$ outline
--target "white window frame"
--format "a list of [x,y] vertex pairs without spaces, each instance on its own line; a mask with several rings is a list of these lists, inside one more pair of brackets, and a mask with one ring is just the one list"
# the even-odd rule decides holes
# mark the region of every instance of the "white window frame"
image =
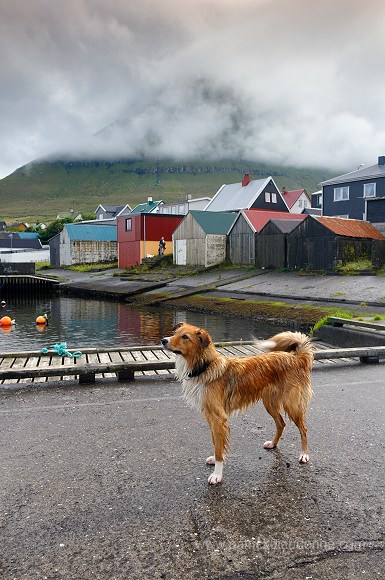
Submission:
[[273,203],[277,203],[277,194],[273,192],[272,194],[271,192],[271,202]]
[[125,223],[125,231],[132,231],[132,218],[126,218]]
[[341,201],[345,201],[349,200],[349,186],[342,186],[344,187],[340,187],[334,188],[334,201],[336,202]]
[[267,203],[271,203],[271,193],[266,191],[265,194],[265,202]]
[[[375,183],[370,183],[364,184],[363,195],[364,198],[371,198],[376,197],[376,183],[374,182]],[[366,192],[367,186],[371,186],[371,191],[370,195],[367,191]]]

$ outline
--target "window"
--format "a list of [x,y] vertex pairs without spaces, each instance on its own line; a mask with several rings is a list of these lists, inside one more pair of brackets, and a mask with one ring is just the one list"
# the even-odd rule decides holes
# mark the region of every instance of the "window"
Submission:
[[126,231],[132,231],[132,219],[130,218],[128,218],[125,220],[126,224]]
[[300,199],[299,198],[298,203],[299,208],[302,208],[302,200]]
[[375,197],[376,193],[376,184],[374,183],[367,183],[369,184],[364,184],[364,190],[363,194],[364,198],[371,197]]
[[340,201],[349,200],[349,187],[345,186],[347,187],[344,187],[334,188],[334,201]]
[[265,192],[265,202],[270,203],[277,203],[277,193]]

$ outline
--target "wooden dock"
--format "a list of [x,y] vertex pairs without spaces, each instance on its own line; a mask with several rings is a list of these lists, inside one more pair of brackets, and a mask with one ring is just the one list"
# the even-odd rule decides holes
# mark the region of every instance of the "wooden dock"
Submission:
[[[0,354],[0,384],[41,383],[56,381],[67,381],[76,379],[82,384],[95,382],[96,377],[105,378],[116,378],[120,381],[132,381],[137,376],[145,376],[168,375],[172,374],[175,367],[175,358],[173,354],[165,350],[160,346],[135,346],[123,348],[116,347],[103,350],[92,348],[86,348],[82,350],[82,356],[78,358],[72,358],[65,356],[58,356],[53,350],[43,355],[41,351],[6,353]],[[385,357],[385,346],[357,348],[331,349],[321,344],[315,343],[316,350],[315,359],[315,367],[323,365],[333,365],[339,362],[351,362],[357,359],[363,363],[378,363],[380,358]],[[262,353],[252,341],[240,341],[237,342],[216,343],[217,349],[226,356],[245,357]]]

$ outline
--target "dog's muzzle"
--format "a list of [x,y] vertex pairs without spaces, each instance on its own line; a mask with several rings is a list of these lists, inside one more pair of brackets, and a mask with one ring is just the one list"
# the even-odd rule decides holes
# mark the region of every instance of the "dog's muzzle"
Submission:
[[168,350],[174,353],[175,354],[181,354],[181,352],[177,350],[174,350],[169,347],[169,344],[170,338],[166,337],[161,340],[161,343],[164,349]]

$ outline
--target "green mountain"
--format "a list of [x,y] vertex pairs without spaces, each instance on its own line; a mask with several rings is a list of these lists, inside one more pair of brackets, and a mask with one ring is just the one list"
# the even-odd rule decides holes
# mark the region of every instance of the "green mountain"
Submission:
[[258,179],[272,175],[279,188],[296,189],[304,188],[310,193],[319,189],[318,183],[339,173],[316,169],[302,169],[278,166],[239,160],[197,161],[155,160],[119,160],[115,161],[97,160],[88,161],[60,160],[40,160],[24,166],[0,181],[0,219],[9,222],[16,220],[50,222],[54,220],[59,212],[65,212],[71,209],[88,214],[93,213],[99,204],[114,205],[128,204],[132,207],[147,200],[148,196],[168,202],[182,200],[189,194],[193,197],[213,196],[222,184],[240,182],[245,172],[250,173],[251,179]]

